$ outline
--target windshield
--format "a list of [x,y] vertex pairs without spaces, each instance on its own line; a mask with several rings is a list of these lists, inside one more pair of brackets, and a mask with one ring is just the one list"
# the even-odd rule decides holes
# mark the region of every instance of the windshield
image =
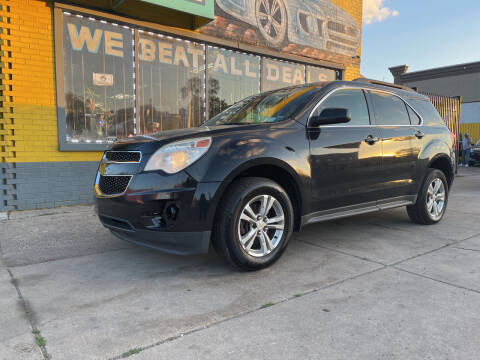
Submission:
[[318,88],[316,85],[311,87],[293,88],[288,88],[266,93],[259,94],[248,97],[234,104],[205,123],[207,126],[269,123],[281,121],[290,117],[304,105],[314,94],[312,90]]

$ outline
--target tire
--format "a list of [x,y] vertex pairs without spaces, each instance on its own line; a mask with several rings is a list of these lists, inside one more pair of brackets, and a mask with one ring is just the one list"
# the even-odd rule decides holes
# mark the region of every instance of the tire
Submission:
[[[444,174],[444,173],[436,169],[429,169],[424,181],[418,194],[416,204],[407,206],[407,211],[408,215],[412,221],[419,224],[430,225],[435,224],[441,221],[446,211],[448,200],[448,183]],[[441,184],[435,194],[435,185],[440,184],[439,180]],[[432,200],[432,191],[435,195]],[[443,200],[440,196],[443,191]]]
[[263,0],[256,0],[255,5],[255,15],[258,29],[266,43],[273,47],[280,48],[285,41],[287,32],[287,12],[284,0],[272,0],[272,2]]
[[[267,267],[279,259],[285,249],[292,234],[294,214],[292,205],[288,195],[283,188],[270,179],[253,177],[239,178],[228,188],[225,196],[219,206],[213,230],[213,245],[218,254],[232,265],[242,270],[250,271],[257,270]],[[262,204],[267,204],[271,207],[266,214],[262,213]],[[247,206],[248,204],[252,212],[248,211]],[[283,213],[283,221],[280,219]]]

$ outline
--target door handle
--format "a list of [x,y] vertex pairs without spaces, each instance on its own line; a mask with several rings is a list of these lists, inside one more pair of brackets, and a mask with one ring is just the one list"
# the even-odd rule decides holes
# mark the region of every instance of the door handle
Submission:
[[371,145],[372,145],[379,141],[380,139],[380,138],[372,136],[373,135],[369,135],[363,140],[367,143]]
[[423,138],[425,135],[425,133],[421,132],[423,131],[417,130],[415,134],[415,136],[419,139]]

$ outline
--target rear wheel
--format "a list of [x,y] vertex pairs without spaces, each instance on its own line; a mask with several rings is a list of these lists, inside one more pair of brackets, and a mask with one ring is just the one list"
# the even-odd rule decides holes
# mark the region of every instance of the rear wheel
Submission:
[[407,212],[411,220],[416,223],[428,225],[438,223],[443,217],[445,213],[448,200],[448,184],[445,175],[440,170],[434,169],[429,169],[421,188],[417,198],[416,204],[407,206]]
[[265,178],[255,178],[242,178],[234,182],[228,190],[228,193],[220,205],[215,224],[213,241],[216,251],[233,265],[244,270],[257,270],[268,266],[277,260],[283,252],[291,235],[293,227],[293,208],[287,193],[277,183]]

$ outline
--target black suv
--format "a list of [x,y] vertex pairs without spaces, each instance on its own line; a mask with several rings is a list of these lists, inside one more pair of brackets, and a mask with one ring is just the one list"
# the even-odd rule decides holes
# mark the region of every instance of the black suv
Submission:
[[268,266],[281,256],[292,233],[311,223],[396,207],[405,206],[411,219],[419,224],[433,224],[441,221],[446,209],[449,190],[453,182],[455,165],[454,138],[428,98],[410,89],[378,82],[365,80],[352,82],[340,81],[304,85],[271,91],[249,97],[235,104],[197,128],[181,129],[131,138],[115,143],[110,151],[106,151],[100,164],[94,187],[99,218],[120,239],[176,254],[206,253],[210,244],[231,263],[242,269],[253,270]]

